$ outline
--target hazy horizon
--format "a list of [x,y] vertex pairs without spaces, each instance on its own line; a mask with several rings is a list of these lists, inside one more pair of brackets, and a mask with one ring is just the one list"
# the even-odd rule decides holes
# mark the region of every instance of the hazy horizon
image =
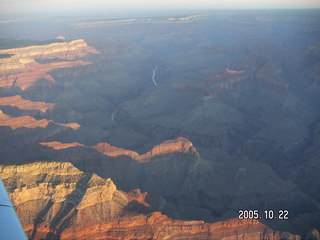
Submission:
[[200,9],[234,9],[238,8],[243,9],[265,9],[272,8],[289,9],[312,8],[320,8],[320,2],[316,0],[310,0],[306,1],[296,0],[292,1],[286,0],[282,0],[278,1],[272,0],[265,3],[255,0],[242,0],[238,1],[234,0],[218,1],[213,2],[208,0],[198,0],[200,1],[190,0],[185,1],[179,0],[175,0],[171,1],[167,0],[159,2],[152,2],[144,0],[137,0],[133,1],[125,0],[117,0],[119,1],[111,0],[107,1],[99,0],[94,0],[90,1],[84,0],[79,1],[73,0],[25,0],[3,0],[0,5],[1,7],[0,13],[3,15],[29,13],[64,12],[105,11],[123,11],[136,10],[140,11],[157,10]]

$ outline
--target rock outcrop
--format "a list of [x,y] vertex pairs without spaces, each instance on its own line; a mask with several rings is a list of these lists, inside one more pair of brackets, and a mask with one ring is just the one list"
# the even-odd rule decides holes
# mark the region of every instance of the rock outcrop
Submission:
[[[200,91],[208,95],[217,94],[218,96],[221,91],[234,91],[235,87],[248,84],[254,85],[261,84],[265,87],[270,88],[274,90],[285,92],[286,86],[280,79],[280,72],[275,63],[269,60],[262,57],[250,57],[252,58],[245,59],[238,63],[240,70],[231,69],[227,67],[224,71],[219,74],[213,76],[209,78],[204,79],[196,83],[188,84],[174,84],[173,87],[179,90],[193,90]],[[253,80],[253,76],[255,76],[254,82]]]
[[83,144],[77,143],[78,142],[68,143],[62,143],[57,141],[53,141],[51,142],[41,142],[40,144],[51,148],[55,150],[59,150],[66,149],[74,147],[87,147]]
[[75,61],[55,61],[42,64],[36,61],[38,60],[55,59],[61,59],[70,60],[85,56],[90,53],[96,54],[100,53],[92,47],[88,46],[84,40],[80,39],[74,41],[26,47],[0,50],[0,54],[9,54],[10,57],[0,59],[0,88],[18,87],[22,90],[25,90],[31,86],[40,79],[45,79],[54,83],[55,81],[52,76],[47,73],[55,69],[75,67],[87,65],[92,63],[79,60]]
[[234,70],[227,68],[226,67],[226,72],[230,74],[242,74],[246,72],[243,70]]
[[[133,151],[111,146],[107,143],[101,143],[94,146],[87,146],[79,143],[41,142],[38,156],[46,156],[52,159],[71,162],[78,168],[84,171],[93,172],[102,177],[112,178],[115,183],[121,190],[128,191],[137,188],[156,196],[162,196],[165,204],[158,210],[162,210],[171,217],[176,217],[190,219],[197,217],[197,210],[194,206],[201,208],[206,213],[204,218],[200,215],[198,219],[210,221],[218,217],[223,217],[226,210],[233,212],[231,216],[235,217],[238,210],[243,208],[250,209],[276,209],[284,205],[292,214],[292,218],[300,214],[296,210],[304,211],[300,204],[307,204],[314,210],[314,206],[309,198],[305,195],[293,184],[283,180],[268,166],[243,159],[237,161],[211,162],[200,157],[191,142],[185,138],[180,137],[173,140],[166,141],[144,154],[139,154]],[[265,179],[269,179],[266,183]]]
[[129,150],[123,149],[118,147],[112,146],[108,143],[99,143],[94,146],[86,146],[82,144],[76,142],[72,143],[63,143],[55,141],[53,142],[42,142],[39,144],[53,148],[54,150],[58,150],[70,148],[75,147],[83,147],[95,149],[99,152],[109,157],[118,157],[125,156],[140,162],[145,162],[154,157],[167,154],[174,153],[181,153],[190,154],[194,156],[199,156],[199,154],[196,150],[191,142],[187,139],[182,137],[178,137],[177,139],[172,140],[168,140],[154,147],[148,152],[140,155],[136,152]]
[[18,109],[25,110],[38,110],[42,112],[46,112],[49,109],[53,108],[56,105],[52,103],[40,102],[36,102],[27,100],[23,98],[19,95],[14,95],[16,96],[4,97],[0,98],[0,105],[3,106],[8,106],[17,107]]
[[293,240],[297,240],[301,237],[292,234],[274,231],[257,221],[253,220],[242,220],[232,219],[220,222],[212,223],[205,223],[202,221],[185,221],[173,220],[164,215],[159,212],[155,212],[147,216],[145,215],[141,215],[130,217],[124,217],[119,220],[103,224],[72,228],[68,229],[61,234],[61,239],[85,239],[87,235],[92,239],[109,239],[118,240],[123,239],[127,240],[132,239],[176,240],[181,239],[201,239],[208,240],[221,239],[225,240],[238,239],[247,239],[254,240],[263,239],[278,240],[282,239]]
[[33,59],[48,59],[57,58],[69,60],[74,59],[77,57],[82,57],[90,53],[96,54],[99,53],[97,50],[92,47],[88,46],[86,42],[82,39],[65,42],[55,43],[44,45],[30,46],[26,47],[0,50],[0,54],[14,54],[16,58],[22,59],[26,58]]
[[173,220],[159,212],[153,212],[148,200],[148,194],[135,190],[128,193],[118,190],[111,178],[105,179],[90,173],[85,173],[76,168],[70,163],[46,162],[36,162],[23,165],[0,165],[0,176],[5,184],[25,230],[30,239],[154,239],[271,239],[300,239],[298,236],[283,232],[275,231],[255,220],[242,220],[234,219],[213,223],[205,223],[201,221],[191,221]]
[[38,120],[30,116],[26,116],[12,117],[6,114],[1,110],[0,111],[0,126],[8,126],[12,129],[15,129],[23,127],[30,128],[34,128],[39,127],[43,128],[47,127],[49,123],[53,123],[59,125],[71,128],[76,131],[81,126],[77,123],[57,123],[51,120],[43,119]]

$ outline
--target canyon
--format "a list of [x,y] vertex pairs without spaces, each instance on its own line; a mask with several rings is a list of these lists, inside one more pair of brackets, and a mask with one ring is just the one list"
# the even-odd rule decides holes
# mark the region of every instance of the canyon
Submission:
[[110,178],[106,179],[100,177],[95,174],[85,173],[76,168],[71,163],[47,162],[37,162],[18,166],[0,165],[0,176],[4,181],[28,237],[32,239],[102,239],[195,239],[233,239],[237,238],[246,239],[270,239],[275,240],[282,239],[299,240],[299,236],[273,230],[255,220],[246,220],[232,219],[221,222],[211,223],[205,223],[201,221],[184,221],[171,219],[159,212],[152,211],[152,205],[147,201],[151,198],[147,193],[143,193],[138,189],[127,192],[120,191]]
[[36,61],[38,60],[53,59],[59,59],[71,60],[77,58],[83,57],[89,53],[98,54],[99,52],[93,48],[88,46],[84,40],[80,39],[74,41],[58,43],[54,43],[46,45],[33,46],[18,48],[0,50],[0,54],[7,54],[11,57],[0,59],[0,87],[3,88],[18,87],[22,90],[25,90],[41,79],[45,79],[51,82],[55,82],[55,80],[47,73],[55,69],[66,68],[91,64],[92,63],[79,60],[77,61],[56,61],[42,64]]
[[[166,16],[146,17],[132,16],[113,18],[102,16],[45,17],[41,19],[2,22],[0,36],[0,173],[24,227],[29,239],[319,239],[320,220],[319,146],[320,126],[319,41],[317,32],[320,18],[307,11],[300,15],[290,11],[279,14],[269,10],[265,12],[220,12],[188,13]],[[239,210],[288,210],[289,219],[239,219]]]

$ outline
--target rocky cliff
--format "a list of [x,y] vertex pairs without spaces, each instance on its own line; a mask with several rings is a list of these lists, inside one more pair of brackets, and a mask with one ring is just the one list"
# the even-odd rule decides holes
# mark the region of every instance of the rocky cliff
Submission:
[[30,239],[151,239],[256,239],[300,239],[299,237],[288,233],[274,231],[257,221],[253,220],[242,220],[232,219],[221,222],[211,223],[205,223],[201,221],[189,221],[173,220],[158,212],[149,212],[153,210],[148,201],[148,194],[135,190],[128,193],[119,191],[111,179],[105,179],[90,173],[85,173],[76,168],[70,163],[46,162],[37,162],[23,165],[0,165],[0,176],[4,182],[23,225]]
[[84,40],[80,39],[74,41],[35,46],[0,50],[0,54],[9,54],[11,57],[4,58],[0,58],[0,87],[3,88],[18,87],[22,90],[25,90],[31,86],[40,79],[45,79],[52,82],[56,81],[47,73],[55,69],[66,68],[88,65],[92,63],[79,60],[75,61],[54,61],[42,64],[38,62],[39,60],[54,59],[60,59],[71,60],[82,57],[91,53],[97,54],[99,52],[92,47],[88,46]]
[[14,95],[16,96],[4,97],[0,98],[0,105],[3,106],[8,106],[17,107],[18,109],[25,110],[38,110],[44,112],[45,112],[49,109],[51,109],[53,108],[55,104],[51,103],[41,102],[36,102],[27,100],[18,95]]
[[24,58],[35,59],[49,59],[56,58],[65,59],[69,60],[74,59],[77,57],[82,57],[90,53],[96,54],[100,53],[92,47],[88,46],[86,42],[82,39],[77,39],[79,40],[75,40],[67,42],[53,43],[45,45],[30,46],[26,47],[0,50],[0,54],[14,54],[15,58],[24,59]]
[[43,119],[38,120],[30,116],[26,116],[12,117],[6,114],[1,110],[0,111],[0,126],[8,126],[12,129],[22,128],[23,127],[30,128],[34,128],[38,127],[45,128],[50,124],[48,123],[53,123],[59,125],[71,128],[74,130],[76,130],[81,126],[77,123],[57,123],[51,120]]
[[[218,217],[224,218],[226,208],[234,218],[239,209],[277,209],[282,206],[290,210],[292,219],[304,211],[314,211],[315,207],[311,199],[301,192],[294,183],[283,181],[269,166],[244,159],[238,159],[237,161],[211,162],[201,158],[193,145],[188,139],[180,137],[176,139],[166,141],[154,147],[146,153],[142,154],[132,151],[112,146],[107,143],[100,143],[94,146],[88,146],[79,143],[41,142],[42,147],[38,156],[44,156],[61,161],[69,161],[82,170],[96,173],[100,176],[112,178],[118,187],[126,192],[137,187],[153,195],[160,196],[164,201],[159,209],[171,217],[187,219],[200,219],[210,221]],[[311,206],[310,210],[301,206],[305,205]],[[198,216],[197,212],[202,212]]]
[[176,138],[178,139],[168,140],[154,147],[148,152],[140,155],[136,152],[129,150],[123,149],[118,147],[112,146],[108,143],[99,143],[94,146],[86,146],[82,144],[76,142],[72,143],[63,143],[55,141],[53,142],[41,142],[40,145],[47,146],[56,150],[66,149],[74,147],[81,147],[90,148],[94,149],[103,154],[109,157],[113,157],[114,158],[124,156],[131,158],[140,162],[145,162],[150,160],[151,158],[172,153],[182,153],[189,154],[195,156],[199,156],[199,154],[196,150],[191,142],[188,139],[181,137]]

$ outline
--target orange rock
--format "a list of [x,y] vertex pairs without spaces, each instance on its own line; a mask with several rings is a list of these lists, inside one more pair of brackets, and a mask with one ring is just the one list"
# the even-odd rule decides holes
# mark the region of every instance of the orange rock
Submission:
[[191,142],[187,139],[182,137],[178,137],[177,139],[172,140],[168,140],[152,148],[152,150],[146,153],[141,155],[138,160],[143,160],[159,155],[165,154],[178,152],[181,153],[186,153],[194,155],[199,156],[199,154],[196,150]]
[[226,72],[228,72],[230,74],[241,74],[246,72],[243,70],[237,71],[239,70],[232,70],[228,68],[226,68]]
[[300,240],[299,236],[273,230],[256,220],[246,220],[232,219],[207,224],[203,221],[194,221],[174,220],[159,212],[152,212],[148,214],[142,214],[134,208],[127,208],[134,200],[144,206],[149,206],[145,201],[147,193],[142,193],[137,189],[130,192],[119,191],[116,186],[110,178],[102,178],[95,174],[82,172],[70,163],[66,162],[37,162],[22,165],[0,165],[0,176],[6,185],[13,203],[21,220],[27,235],[32,239],[73,239],[77,240],[84,239],[110,239],[114,240],[133,239],[166,239],[170,240],[179,239],[217,239],[230,240],[237,239],[258,240],[262,239],[275,240],[283,239],[292,240]]
[[5,106],[11,106],[16,107],[23,110],[39,110],[43,112],[45,112],[49,109],[53,108],[55,104],[42,102],[35,102],[24,99],[21,96],[17,95],[16,96],[4,97],[0,98],[0,105]]
[[191,142],[187,139],[182,137],[178,137],[177,139],[171,140],[166,141],[156,146],[150,151],[144,154],[140,155],[136,152],[112,146],[108,143],[99,143],[94,146],[86,146],[82,144],[78,143],[71,143],[49,142],[41,142],[40,144],[50,147],[56,150],[74,147],[80,146],[82,147],[93,148],[107,156],[112,157],[126,156],[141,162],[149,161],[149,159],[156,156],[160,156],[165,154],[176,153],[183,153],[190,154],[195,156],[199,156],[199,154],[196,150]]
[[0,87],[4,88],[8,88],[14,86],[18,87],[22,90],[25,90],[31,86],[40,79],[45,79],[51,82],[55,82],[51,75],[47,74],[49,72],[55,69],[67,68],[87,65],[93,63],[81,61],[69,61],[67,62],[55,62],[44,64],[34,63],[26,65],[24,71],[20,73],[14,74],[5,74],[0,72]]
[[67,148],[76,147],[80,146],[85,147],[85,145],[75,142],[71,143],[63,143],[55,141],[51,142],[41,142],[40,144],[45,146],[53,148],[55,150],[65,149]]
[[14,86],[18,87],[23,90],[28,88],[41,78],[55,83],[55,80],[47,73],[55,69],[66,68],[91,64],[90,62],[85,62],[80,60],[76,61],[59,61],[42,64],[38,63],[35,59],[52,59],[56,58],[69,60],[84,56],[90,53],[98,54],[99,52],[92,47],[88,46],[84,40],[80,39],[74,41],[58,43],[54,43],[46,45],[32,46],[20,48],[8,49],[0,50],[0,54],[12,54],[13,56],[6,58],[0,58],[0,87],[7,88]]
[[38,120],[30,116],[26,116],[12,117],[6,114],[4,114],[0,109],[0,126],[8,126],[12,129],[15,129],[23,127],[30,128],[34,128],[39,127],[43,128],[47,127],[49,123],[55,123],[55,124],[63,126],[72,128],[74,130],[79,129],[80,125],[76,123],[69,123],[65,124],[61,123],[57,123],[51,120],[43,119]]
[[258,240],[262,239],[277,240],[284,239],[282,235],[286,235],[285,239],[300,240],[300,236],[274,231],[257,220],[244,220],[232,219],[224,221],[212,223],[205,223],[202,221],[191,221],[173,220],[164,215],[159,212],[155,212],[148,216],[144,215],[133,216],[135,217],[124,216],[119,220],[107,223],[95,224],[78,227],[71,227],[62,232],[59,239],[111,239],[115,240],[144,239],[166,239],[170,240],[179,239],[187,239],[191,240],[196,239],[210,240],[217,239],[230,240],[239,239]]
[[127,156],[133,159],[137,159],[139,158],[139,154],[133,151],[127,150],[113,146],[112,146],[108,143],[99,143],[95,146],[92,146],[92,149],[93,148],[104,154],[104,155],[112,157]]
[[96,54],[100,53],[92,47],[88,46],[86,42],[82,39],[77,39],[79,40],[75,40],[67,42],[54,43],[45,45],[38,45],[19,48],[8,49],[4,49],[0,50],[0,54],[13,54],[18,58],[47,59],[57,58],[64,59],[69,59],[67,60],[73,59],[77,57],[82,57],[90,53]]

